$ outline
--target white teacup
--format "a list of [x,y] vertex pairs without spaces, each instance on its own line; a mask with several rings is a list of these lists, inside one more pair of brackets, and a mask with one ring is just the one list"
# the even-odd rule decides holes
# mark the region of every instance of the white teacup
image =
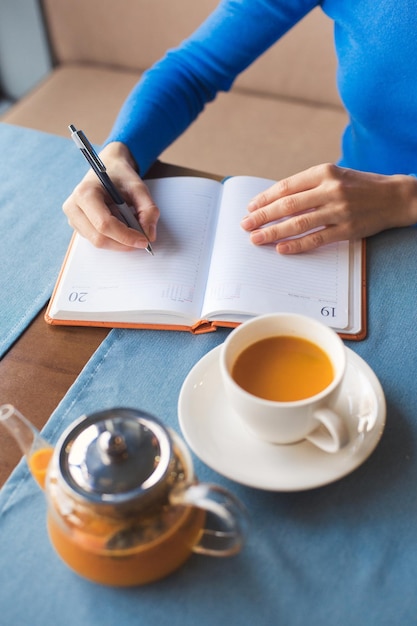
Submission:
[[[335,453],[349,443],[349,432],[344,419],[332,410],[340,390],[346,370],[346,349],[340,338],[332,329],[313,319],[302,315],[277,313],[255,317],[234,329],[222,346],[220,357],[220,368],[226,395],[230,404],[242,421],[252,433],[263,440],[276,444],[291,444],[307,439],[326,452]],[[238,356],[249,346],[264,339],[278,336],[289,336],[304,339],[321,348],[330,360],[334,376],[326,387],[314,395],[299,400],[287,401],[268,400],[248,392],[239,385],[232,376],[232,369]],[[256,367],[261,367],[262,363],[258,362]]]

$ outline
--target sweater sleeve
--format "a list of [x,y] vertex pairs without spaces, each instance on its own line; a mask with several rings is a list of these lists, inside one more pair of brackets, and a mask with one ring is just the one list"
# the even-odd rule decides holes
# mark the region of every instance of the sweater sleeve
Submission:
[[218,92],[229,90],[236,76],[245,69],[299,20],[318,4],[318,0],[223,0],[202,25],[177,48],[168,51],[165,56],[144,74],[125,102],[106,142],[121,141],[129,148],[143,176],[161,152],[177,138],[196,118],[207,103],[213,100]]

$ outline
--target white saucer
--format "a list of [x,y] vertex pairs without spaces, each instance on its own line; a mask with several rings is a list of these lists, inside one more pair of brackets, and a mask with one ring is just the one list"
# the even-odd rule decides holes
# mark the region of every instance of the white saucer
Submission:
[[251,487],[274,491],[295,491],[309,489],[330,483],[351,472],[364,462],[376,447],[384,430],[386,414],[385,396],[377,377],[364,360],[348,348],[347,372],[340,396],[334,408],[347,417],[352,441],[340,452],[332,454],[321,451],[308,441],[290,445],[276,445],[261,441],[248,432],[235,413],[228,405],[223,389],[218,362],[220,345],[204,356],[192,369],[183,383],[178,402],[179,423],[184,437],[190,447],[201,460],[217,472],[237,482]]

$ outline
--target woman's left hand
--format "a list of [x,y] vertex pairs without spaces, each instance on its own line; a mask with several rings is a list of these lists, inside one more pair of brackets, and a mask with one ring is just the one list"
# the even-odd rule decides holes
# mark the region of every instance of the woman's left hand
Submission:
[[389,228],[411,225],[417,223],[417,180],[413,176],[399,175],[388,176],[342,168],[333,164],[321,164],[279,181],[253,199],[248,206],[249,213],[241,222],[242,227],[250,233],[251,241],[257,245],[277,243],[276,248],[279,253],[290,254],[305,252],[338,240],[351,240],[366,237]]

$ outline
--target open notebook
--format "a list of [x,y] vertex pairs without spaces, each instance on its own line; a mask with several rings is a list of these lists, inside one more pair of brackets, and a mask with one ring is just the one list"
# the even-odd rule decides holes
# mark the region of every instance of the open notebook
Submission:
[[235,176],[220,182],[205,178],[191,177],[160,178],[146,181],[161,212],[157,241],[153,246],[155,257],[142,250],[124,253],[97,249],[78,235],[73,236],[46,314],[46,320],[53,324],[159,328],[207,332],[219,326],[233,326],[255,315],[279,311],[302,313],[320,320],[351,339],[362,339],[366,332],[364,243],[360,241],[334,243],[309,253],[289,256],[278,255],[273,245],[257,247],[251,244],[247,233],[241,229],[240,222],[252,197],[275,181],[247,176]]

